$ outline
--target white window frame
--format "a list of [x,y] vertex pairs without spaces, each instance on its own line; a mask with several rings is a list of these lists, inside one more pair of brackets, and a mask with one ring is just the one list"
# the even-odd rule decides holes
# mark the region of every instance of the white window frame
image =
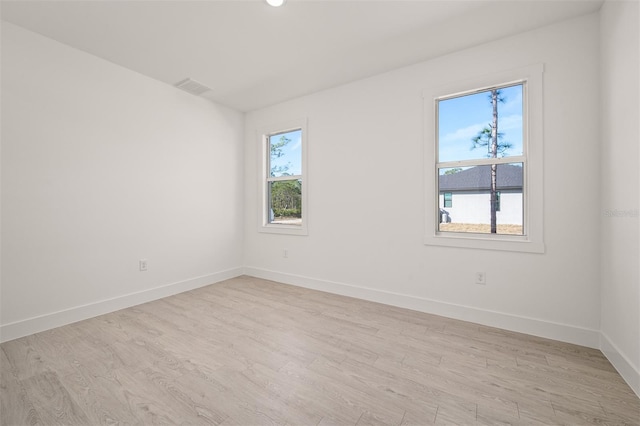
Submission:
[[[308,235],[308,191],[307,168],[307,118],[289,120],[277,124],[264,126],[258,130],[258,137],[261,148],[259,151],[260,155],[259,196],[258,231],[268,233],[291,235]],[[301,130],[302,156],[301,160],[302,170],[302,175],[296,175],[302,182],[301,194],[302,202],[302,225],[293,225],[270,223],[269,218],[269,183],[273,181],[284,180],[292,180],[291,176],[279,178],[270,178],[270,159],[269,138],[271,135],[289,132],[290,131]]]
[[[424,106],[424,127],[425,224],[424,244],[429,245],[466,248],[541,253],[545,251],[543,235],[543,64],[538,64],[527,67],[495,73],[424,90],[423,94]],[[527,83],[523,86],[523,156],[509,157],[498,159],[500,163],[524,162],[523,191],[523,216],[524,224],[523,235],[482,234],[438,231],[439,194],[437,168],[438,119],[436,106],[437,100],[458,95],[464,95],[480,91],[485,88],[498,87],[521,82]],[[496,158],[485,161],[495,162]]]

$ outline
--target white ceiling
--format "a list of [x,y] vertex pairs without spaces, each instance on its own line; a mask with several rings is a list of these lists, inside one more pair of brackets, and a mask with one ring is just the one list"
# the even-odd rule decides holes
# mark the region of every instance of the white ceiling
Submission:
[[499,38],[598,10],[603,0],[547,0],[445,1],[423,0],[355,0],[289,0],[284,7],[272,8],[261,0],[159,1],[140,0],[82,1],[12,1],[2,0],[2,19],[171,85],[190,77],[214,89],[202,96],[241,111],[248,111],[380,73]]

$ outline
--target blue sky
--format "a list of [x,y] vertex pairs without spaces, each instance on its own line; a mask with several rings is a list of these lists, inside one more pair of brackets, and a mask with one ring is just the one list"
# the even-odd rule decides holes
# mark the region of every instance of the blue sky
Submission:
[[[288,167],[286,173],[289,175],[302,175],[302,169],[301,163],[302,157],[302,130],[295,130],[285,133],[278,134],[270,137],[270,143],[273,144],[278,143],[283,135],[290,140],[282,149],[282,156],[275,158],[271,156],[271,168],[276,167]],[[284,173],[275,173],[275,177],[284,175]]]
[[[438,103],[439,123],[438,122],[439,139],[438,154],[440,162],[487,158],[487,147],[479,147],[472,150],[472,139],[486,126],[490,125],[492,118],[492,109],[489,91],[479,93],[443,100]],[[523,155],[523,149],[522,136],[523,132],[522,121],[522,84],[501,89],[505,103],[498,103],[498,131],[505,134],[502,142],[512,143],[512,147],[505,152],[505,157]]]

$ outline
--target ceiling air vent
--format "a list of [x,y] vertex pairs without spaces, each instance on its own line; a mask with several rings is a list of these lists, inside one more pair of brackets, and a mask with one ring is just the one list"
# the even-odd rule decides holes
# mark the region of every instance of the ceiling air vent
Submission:
[[208,91],[211,91],[212,89],[194,80],[188,78],[175,84],[175,87],[179,88],[194,95],[198,96]]

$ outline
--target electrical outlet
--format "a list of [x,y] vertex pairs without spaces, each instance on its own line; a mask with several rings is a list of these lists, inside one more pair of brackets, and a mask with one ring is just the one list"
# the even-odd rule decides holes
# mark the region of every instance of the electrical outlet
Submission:
[[288,258],[288,251],[287,249],[283,249],[282,256],[284,258]]
[[139,262],[139,270],[143,272],[148,270],[148,261],[145,259],[141,259]]
[[481,285],[486,285],[486,274],[483,272],[476,272],[475,279],[475,283]]

